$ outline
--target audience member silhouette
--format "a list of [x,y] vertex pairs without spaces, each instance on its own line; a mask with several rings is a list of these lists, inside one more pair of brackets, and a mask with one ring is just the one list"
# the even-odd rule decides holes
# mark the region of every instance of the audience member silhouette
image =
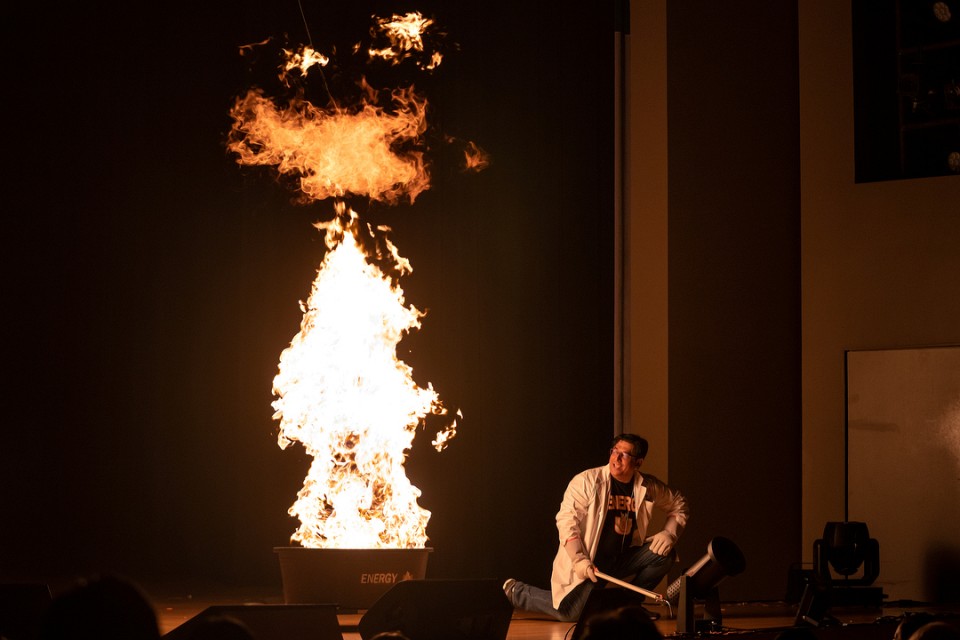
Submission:
[[40,633],[40,625],[44,615],[51,602],[51,594],[48,585],[37,583],[10,583],[0,585],[0,640],[38,640]]
[[936,620],[925,624],[916,630],[909,636],[909,640],[960,640],[960,628],[943,620]]
[[594,615],[587,620],[582,640],[663,640],[663,636],[647,612],[640,606],[628,606]]
[[905,614],[895,630],[892,640],[909,640],[913,633],[924,625],[934,621],[935,617],[931,614],[927,612],[916,612]]
[[160,636],[156,614],[151,604],[137,586],[126,580],[112,575],[82,580],[73,588],[55,597],[46,612],[41,628],[41,640],[158,640]]
[[380,632],[372,636],[370,640],[409,640],[405,634],[397,630],[392,631],[386,631]]

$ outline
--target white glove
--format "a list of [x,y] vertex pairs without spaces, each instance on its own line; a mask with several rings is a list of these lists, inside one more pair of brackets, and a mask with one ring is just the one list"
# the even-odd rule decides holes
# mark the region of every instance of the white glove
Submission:
[[574,569],[576,576],[581,579],[588,579],[594,582],[598,582],[595,573],[595,569],[591,561],[587,557],[582,557],[574,563]]
[[658,555],[665,556],[669,555],[677,541],[677,536],[668,531],[664,530],[649,538],[651,551]]

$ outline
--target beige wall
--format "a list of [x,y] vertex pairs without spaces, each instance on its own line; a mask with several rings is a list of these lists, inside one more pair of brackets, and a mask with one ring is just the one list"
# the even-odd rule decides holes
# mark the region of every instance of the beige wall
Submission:
[[803,475],[803,558],[810,561],[813,541],[822,534],[824,523],[844,517],[844,403],[843,354],[846,349],[879,348],[960,343],[960,177],[953,177],[854,184],[850,3],[831,0],[806,0],[799,3],[801,143]]
[[[827,0],[806,0],[798,4],[801,130],[802,372],[803,471],[801,558],[811,561],[813,541],[821,535],[825,521],[843,519],[844,446],[843,353],[848,349],[960,343],[960,177],[952,177],[854,184],[850,3]],[[625,397],[627,421],[648,434],[657,454],[649,460],[649,471],[667,477],[667,210],[666,8],[664,0],[633,0],[631,10],[627,204],[627,260]]]

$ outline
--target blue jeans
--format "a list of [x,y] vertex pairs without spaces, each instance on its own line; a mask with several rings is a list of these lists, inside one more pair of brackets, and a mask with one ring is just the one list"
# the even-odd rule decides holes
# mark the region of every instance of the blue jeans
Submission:
[[[573,589],[562,601],[559,608],[554,608],[552,604],[552,592],[548,589],[543,589],[518,581],[514,585],[509,597],[514,607],[547,615],[561,621],[572,622],[578,619],[592,589],[606,583],[602,579],[596,583],[586,580]],[[649,590],[653,589],[674,564],[676,556],[673,552],[667,556],[661,556],[650,551],[648,542],[638,547],[632,547],[622,555],[610,570],[604,572],[620,580],[633,576],[629,582],[634,585]]]

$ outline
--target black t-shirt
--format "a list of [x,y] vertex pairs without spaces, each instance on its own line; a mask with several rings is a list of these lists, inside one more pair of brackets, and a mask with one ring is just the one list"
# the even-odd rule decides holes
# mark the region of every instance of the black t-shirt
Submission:
[[608,503],[607,513],[601,534],[594,563],[601,571],[609,572],[620,554],[630,547],[634,530],[636,526],[636,512],[633,494],[633,482],[623,483],[611,477],[611,490]]

